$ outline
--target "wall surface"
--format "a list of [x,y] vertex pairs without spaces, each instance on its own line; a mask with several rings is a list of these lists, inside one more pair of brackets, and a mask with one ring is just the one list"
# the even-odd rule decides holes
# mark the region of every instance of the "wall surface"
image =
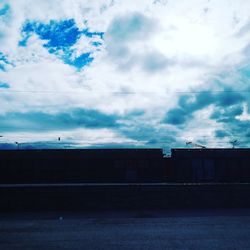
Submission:
[[4,211],[27,210],[33,211],[38,210],[91,210],[120,209],[135,209],[139,208],[144,209],[194,208],[243,208],[250,207],[250,201],[249,197],[250,191],[250,184],[202,184],[198,185],[194,184],[148,184],[75,184],[33,185],[0,185],[0,195],[1,203],[0,210]]

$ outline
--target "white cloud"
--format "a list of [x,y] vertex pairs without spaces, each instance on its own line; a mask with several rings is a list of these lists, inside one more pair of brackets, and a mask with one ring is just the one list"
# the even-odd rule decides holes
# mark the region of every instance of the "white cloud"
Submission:
[[249,113],[247,104],[245,103],[243,106],[243,113],[240,115],[236,116],[236,120],[237,119],[241,121],[250,121],[250,115]]
[[[88,52],[94,53],[98,52],[101,48],[99,47],[101,46],[103,42],[101,38],[99,36],[95,36],[90,38],[86,36],[81,36],[78,40],[71,48],[74,52],[73,53],[72,58],[74,58],[78,57],[84,53],[90,53]],[[97,47],[98,46],[93,45],[93,43],[98,43],[101,45]]]
[[[9,143],[13,143],[17,142],[20,143],[20,147],[22,147],[22,144],[28,143],[43,142],[53,146],[53,144],[58,146],[61,145],[80,147],[95,145],[116,144],[127,143],[133,145],[137,144],[140,145],[140,143],[135,140],[129,139],[114,132],[108,129],[74,129],[76,130],[67,131],[47,132],[49,131],[27,132],[20,132],[4,133],[4,138],[1,138],[1,140]],[[60,142],[58,139],[60,136]]]

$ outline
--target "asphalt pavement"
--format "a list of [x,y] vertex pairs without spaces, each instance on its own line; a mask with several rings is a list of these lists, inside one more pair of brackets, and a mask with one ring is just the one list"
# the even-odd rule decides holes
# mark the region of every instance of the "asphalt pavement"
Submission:
[[84,250],[103,250],[164,249],[238,249],[250,249],[250,209],[227,210],[177,210],[153,211],[147,210],[125,211],[82,212],[76,213],[55,212],[25,213],[18,214],[10,213],[0,214],[0,250],[7,250],[69,250],[79,249]]

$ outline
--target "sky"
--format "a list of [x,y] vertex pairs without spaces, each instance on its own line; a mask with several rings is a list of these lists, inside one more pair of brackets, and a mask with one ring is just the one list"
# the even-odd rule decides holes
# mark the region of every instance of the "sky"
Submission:
[[210,147],[232,147],[232,141],[237,140],[237,147],[250,147],[250,0],[244,0],[97,0],[0,0],[0,149],[14,149],[18,147],[25,149],[40,148],[124,148],[137,147],[170,149],[176,147],[186,147],[186,141]]

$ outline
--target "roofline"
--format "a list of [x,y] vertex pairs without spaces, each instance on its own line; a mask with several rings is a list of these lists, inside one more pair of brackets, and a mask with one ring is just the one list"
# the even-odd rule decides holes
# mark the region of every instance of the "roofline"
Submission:
[[199,150],[203,151],[210,150],[250,150],[250,148],[172,148],[171,151],[186,150],[191,150],[189,151],[194,150]]
[[82,149],[76,148],[61,148],[55,149],[57,148],[49,149],[44,148],[40,149],[35,148],[33,149],[26,149],[21,148],[17,149],[0,149],[0,151],[155,151],[164,150],[161,148],[80,148]]

